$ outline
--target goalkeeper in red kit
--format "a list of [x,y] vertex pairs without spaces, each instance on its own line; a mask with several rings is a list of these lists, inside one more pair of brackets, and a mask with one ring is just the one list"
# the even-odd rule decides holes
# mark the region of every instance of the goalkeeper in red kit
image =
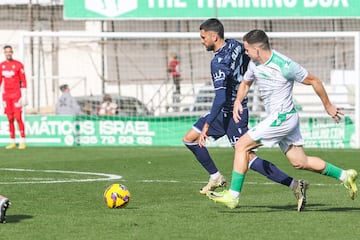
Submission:
[[17,147],[15,140],[15,120],[16,120],[20,134],[21,139],[18,148],[21,149],[26,149],[25,138],[25,131],[24,122],[22,118],[22,111],[23,107],[27,104],[26,89],[26,80],[23,63],[13,59],[13,50],[11,46],[7,45],[3,47],[6,60],[4,62],[0,63],[1,75],[0,83],[2,91],[4,110],[7,116],[9,124],[9,128],[11,143],[5,149],[13,149]]

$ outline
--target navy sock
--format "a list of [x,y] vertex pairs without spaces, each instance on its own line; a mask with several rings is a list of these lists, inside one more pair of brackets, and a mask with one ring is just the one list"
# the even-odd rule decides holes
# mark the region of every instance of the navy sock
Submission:
[[190,143],[184,142],[185,146],[194,154],[198,162],[206,169],[209,174],[213,174],[217,172],[218,172],[218,170],[214,162],[210,156],[208,151],[206,147],[201,147],[197,144],[199,143]]
[[292,182],[293,178],[289,176],[278,168],[278,167],[271,163],[258,157],[254,159],[250,167],[253,170],[265,176],[269,179],[275,182],[282,184],[286,186],[290,186],[291,182]]

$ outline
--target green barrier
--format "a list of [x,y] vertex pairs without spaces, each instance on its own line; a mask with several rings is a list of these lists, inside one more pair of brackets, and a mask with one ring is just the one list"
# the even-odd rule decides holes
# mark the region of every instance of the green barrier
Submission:
[[[182,145],[182,138],[184,134],[192,125],[198,117],[165,118],[145,118],[113,117],[97,117],[81,116],[77,117],[67,116],[27,116],[25,125],[26,141],[28,146],[121,146],[178,146]],[[8,123],[6,117],[0,117],[0,143],[5,145],[9,142]]]
[[[154,117],[144,118],[116,117],[94,117],[82,116],[78,117],[66,116],[27,116],[25,124],[26,140],[28,146],[183,146],[182,140],[183,136],[191,127],[198,117],[194,116],[186,117]],[[351,119],[347,117],[339,124],[335,124],[331,118],[324,117],[322,118],[302,118],[301,123],[301,130],[304,138],[306,147],[326,148],[349,148],[354,147],[355,131],[355,127]],[[0,119],[0,145],[7,145],[9,141],[8,123],[6,117],[2,116]],[[225,137],[218,141],[209,143],[209,146],[229,146]],[[249,127],[253,126],[262,119],[252,117],[249,121]]]

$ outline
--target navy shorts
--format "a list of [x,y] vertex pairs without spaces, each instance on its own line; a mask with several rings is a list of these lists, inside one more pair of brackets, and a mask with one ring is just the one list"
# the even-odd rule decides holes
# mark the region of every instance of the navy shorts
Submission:
[[[226,135],[228,138],[232,146],[235,145],[236,141],[245,133],[248,131],[248,109],[244,109],[241,115],[241,121],[237,123],[233,120],[232,113],[220,112],[215,120],[211,124],[207,133],[208,136],[216,140]],[[206,120],[207,115],[203,115],[193,126],[197,131],[201,132]]]

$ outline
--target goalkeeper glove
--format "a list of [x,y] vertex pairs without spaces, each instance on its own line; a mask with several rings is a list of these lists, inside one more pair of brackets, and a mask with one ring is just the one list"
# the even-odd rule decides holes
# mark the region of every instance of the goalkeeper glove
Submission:
[[24,107],[25,106],[28,104],[27,97],[27,90],[28,89],[24,88],[19,89],[21,90],[21,96],[18,102],[18,104],[19,104]]

